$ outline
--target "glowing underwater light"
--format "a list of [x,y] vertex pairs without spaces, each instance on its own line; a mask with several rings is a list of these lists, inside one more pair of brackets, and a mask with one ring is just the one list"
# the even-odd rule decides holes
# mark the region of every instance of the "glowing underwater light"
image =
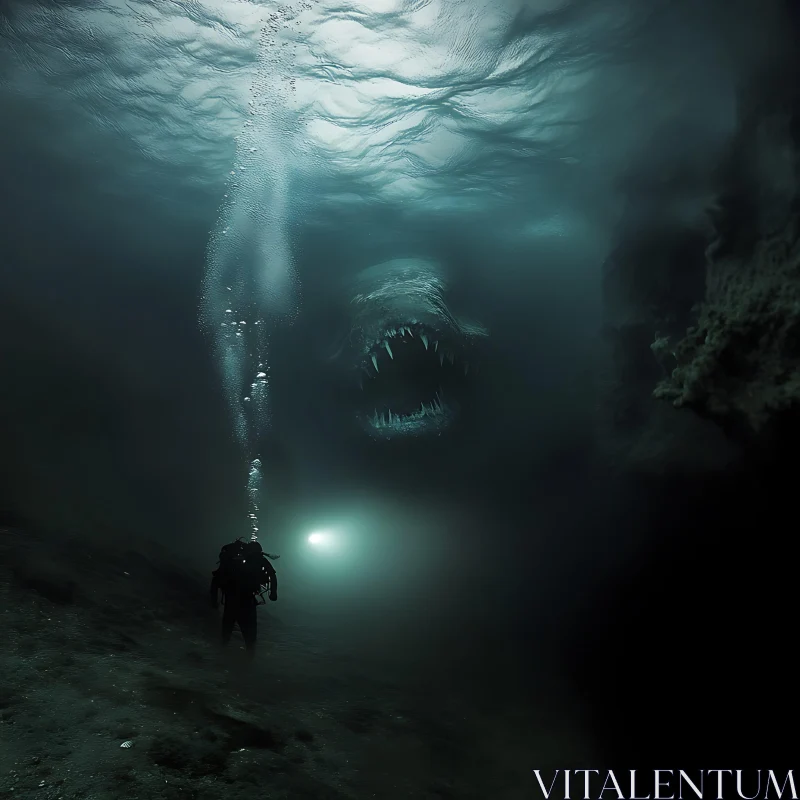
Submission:
[[308,537],[308,543],[316,547],[321,547],[330,545],[332,542],[332,537],[327,531],[314,531]]

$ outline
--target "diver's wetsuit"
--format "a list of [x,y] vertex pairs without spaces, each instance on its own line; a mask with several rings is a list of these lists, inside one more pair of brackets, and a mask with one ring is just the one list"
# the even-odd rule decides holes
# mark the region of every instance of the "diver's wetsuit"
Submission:
[[[239,625],[248,655],[254,655],[257,636],[257,593],[238,585],[235,576],[228,574],[221,567],[213,572],[210,590],[210,599],[213,607],[217,607],[218,599],[218,592],[222,590],[224,607],[222,622],[222,642],[225,646],[230,640],[235,623]],[[277,577],[274,569],[266,557],[261,555],[262,562],[261,567],[268,578],[270,600],[277,600]]]

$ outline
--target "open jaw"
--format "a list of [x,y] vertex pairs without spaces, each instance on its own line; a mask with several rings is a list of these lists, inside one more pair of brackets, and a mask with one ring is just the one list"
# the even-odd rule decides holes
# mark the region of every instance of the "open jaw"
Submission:
[[470,372],[470,366],[453,336],[448,336],[416,321],[388,328],[364,350],[357,380],[360,391],[361,423],[371,435],[382,438],[438,433],[449,427],[459,412],[459,398],[463,396]]

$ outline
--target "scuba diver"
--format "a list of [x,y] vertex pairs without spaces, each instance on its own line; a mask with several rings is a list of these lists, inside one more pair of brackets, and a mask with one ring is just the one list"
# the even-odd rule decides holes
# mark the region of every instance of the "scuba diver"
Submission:
[[254,656],[257,633],[257,606],[264,603],[263,596],[266,591],[271,601],[277,601],[277,578],[275,570],[269,559],[279,557],[264,553],[260,544],[255,539],[245,542],[241,538],[222,547],[219,558],[219,567],[213,571],[210,589],[211,608],[218,608],[218,594],[221,590],[224,609],[222,619],[222,642],[225,646],[230,640],[235,623],[239,625],[249,657]]

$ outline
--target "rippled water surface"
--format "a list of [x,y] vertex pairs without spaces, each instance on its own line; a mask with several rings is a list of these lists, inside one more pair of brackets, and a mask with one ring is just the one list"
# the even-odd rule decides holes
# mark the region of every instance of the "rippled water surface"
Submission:
[[555,0],[376,0],[360,3],[306,2],[284,5],[233,0],[24,3],[9,0],[0,15],[0,58],[6,135],[22,128],[21,117],[35,113],[43,124],[23,127],[38,145],[78,165],[105,193],[144,194],[169,214],[207,214],[208,203],[219,201],[227,181],[248,180],[247,170],[283,176],[289,211],[320,223],[358,218],[366,205],[387,204],[408,219],[468,211],[485,215],[509,205],[528,218],[575,215],[641,159],[667,160],[663,170],[686,158],[675,136],[696,139],[693,160],[721,144],[733,120],[732,72],[758,53],[757,35],[744,37],[741,11],[715,19],[713,3],[559,2]]

